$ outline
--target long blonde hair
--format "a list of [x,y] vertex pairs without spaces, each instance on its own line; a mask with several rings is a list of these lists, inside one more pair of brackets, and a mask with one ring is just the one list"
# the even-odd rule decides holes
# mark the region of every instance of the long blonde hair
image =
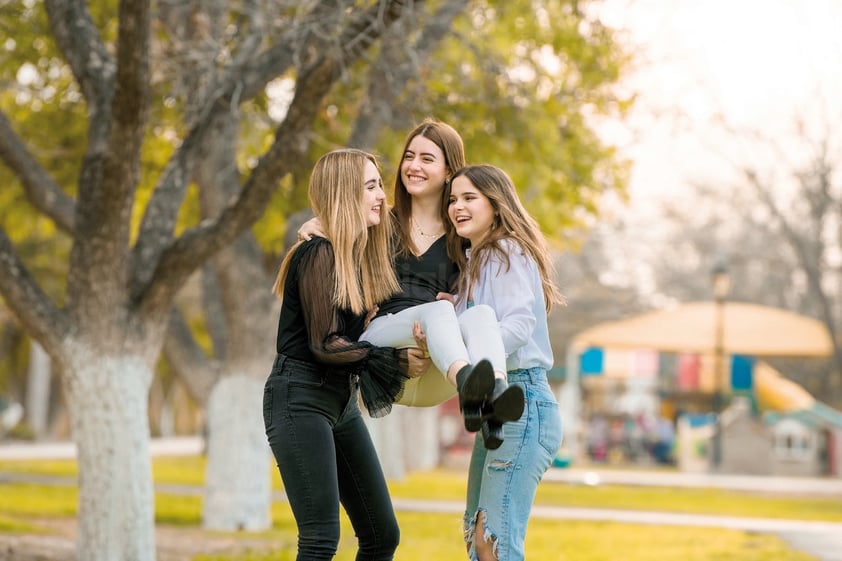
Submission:
[[[309,195],[311,207],[321,224],[326,237],[332,244],[335,268],[333,302],[340,308],[359,314],[369,310],[400,290],[391,260],[391,226],[385,202],[381,213],[382,219],[378,225],[368,226],[362,200],[364,191],[363,180],[366,160],[379,167],[377,160],[372,154],[356,149],[347,148],[332,151],[322,156],[315,165],[309,181]],[[289,250],[281,266],[272,291],[282,299],[284,284],[295,249],[303,242],[299,242]]]
[[467,295],[467,288],[478,281],[481,269],[491,253],[497,253],[509,268],[510,258],[501,241],[507,239],[515,241],[536,263],[541,278],[546,311],[550,312],[554,304],[565,302],[555,283],[556,273],[549,246],[537,223],[528,213],[521,203],[512,180],[502,169],[489,164],[467,165],[454,173],[446,190],[448,201],[450,196],[453,180],[460,176],[465,176],[481,194],[487,197],[494,211],[495,217],[491,230],[476,247],[471,246],[471,259],[467,260],[464,250],[468,242],[456,236],[448,237],[448,253],[460,267],[460,293]]

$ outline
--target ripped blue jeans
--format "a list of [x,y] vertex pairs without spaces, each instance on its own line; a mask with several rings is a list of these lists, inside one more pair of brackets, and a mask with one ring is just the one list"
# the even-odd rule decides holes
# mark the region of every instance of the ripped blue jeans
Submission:
[[[538,484],[561,446],[562,430],[559,406],[547,380],[546,371],[542,368],[508,371],[509,384],[519,384],[524,390],[526,401],[524,412],[519,420],[504,424],[504,443],[496,450],[486,450],[479,432],[475,439],[469,471],[466,507],[464,518],[464,533],[469,559],[477,561],[475,538],[492,540],[497,561],[524,561],[524,542],[528,521]],[[479,532],[476,527],[477,514],[484,511],[485,525]]]

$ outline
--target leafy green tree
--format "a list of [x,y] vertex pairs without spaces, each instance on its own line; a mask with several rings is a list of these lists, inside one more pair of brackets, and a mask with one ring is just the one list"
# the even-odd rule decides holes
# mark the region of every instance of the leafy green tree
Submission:
[[[38,99],[4,99],[0,116],[0,157],[31,204],[69,235],[70,245],[63,302],[50,296],[36,278],[4,224],[0,232],[0,290],[8,307],[31,336],[40,342],[60,369],[80,465],[78,557],[82,559],[155,559],[148,435],[147,392],[166,331],[173,297],[196,269],[252,225],[259,217],[281,179],[303,167],[322,102],[347,67],[362,57],[391,25],[422,7],[424,3],[387,1],[342,6],[338,2],[272,3],[273,19],[258,32],[242,34],[255,42],[238,43],[238,30],[257,23],[246,17],[255,2],[230,2],[216,15],[227,20],[231,33],[214,70],[215,88],[195,106],[163,120],[173,100],[154,95],[157,79],[157,48],[167,40],[166,31],[153,26],[152,3],[147,0],[87,4],[80,0],[47,0],[43,3],[24,4],[23,20],[49,19],[49,32],[39,40],[52,43],[59,56],[42,58],[29,51],[37,77],[45,82],[38,95],[51,90],[64,97],[49,122],[58,123],[61,116],[84,126],[85,133],[74,139],[77,173],[72,183],[52,169],[54,162],[29,142],[24,130]],[[283,118],[274,128],[274,138],[243,176],[226,178],[237,183],[234,196],[218,214],[181,231],[176,228],[200,153],[215,141],[216,126],[241,105],[262,95],[267,84],[280,75],[293,79],[295,93]],[[172,150],[165,165],[145,167],[145,149],[154,136],[169,140]],[[151,186],[148,197],[141,197],[143,185]],[[27,50],[28,45],[4,45]]]
[[[630,102],[618,97],[612,88],[628,58],[610,31],[576,2],[547,2],[540,6],[517,2],[494,9],[486,3],[452,0],[388,30],[374,60],[348,67],[345,79],[325,101],[324,118],[316,126],[317,140],[311,148],[311,160],[333,146],[348,144],[376,151],[383,155],[388,175],[392,175],[405,131],[428,114],[451,121],[465,136],[471,159],[499,162],[515,176],[532,211],[541,218],[547,232],[559,237],[583,215],[595,213],[598,199],[606,191],[623,189],[625,168],[599,140],[593,128],[596,117],[620,117]],[[223,365],[230,342],[225,336],[214,337],[214,354],[209,358],[189,336],[189,331],[180,328],[181,337],[168,337],[164,353],[191,386],[199,388],[193,394],[201,404],[213,386],[213,366]],[[284,229],[278,227],[294,211],[307,203],[302,196],[306,176],[282,188],[255,230],[267,253],[268,273],[262,283],[253,278],[247,284],[267,290],[284,247]],[[419,465],[404,456],[414,453],[387,435],[399,435],[401,430],[377,430],[380,426],[407,422],[401,418],[418,412],[401,408],[371,426],[385,468],[390,475],[402,476],[406,465]],[[204,325],[225,323],[213,333],[246,333],[266,321],[265,306],[236,320],[233,314],[206,310]],[[243,114],[257,139],[262,123]],[[246,268],[229,266],[225,269],[234,275]],[[235,251],[236,259],[243,259],[249,252]],[[421,453],[426,460],[436,454],[428,450]],[[224,283],[210,283],[225,291]]]
[[[232,429],[227,421],[254,407],[258,379],[266,375],[277,311],[267,292],[283,247],[283,226],[291,213],[306,207],[306,174],[314,157],[338,145],[369,147],[384,155],[389,174],[406,130],[428,114],[449,121],[463,133],[471,161],[489,161],[507,168],[550,236],[558,237],[583,214],[595,214],[601,193],[624,188],[624,166],[596,134],[596,119],[621,116],[628,103],[613,90],[627,57],[613,36],[587,9],[589,3],[571,0],[491,2],[461,0],[352,2],[220,0],[158,3],[154,14],[149,2],[50,0],[0,12],[0,26],[22,28],[20,21],[32,22],[32,36],[5,44],[10,63],[0,63],[0,80],[15,86],[0,97],[0,156],[19,208],[26,197],[28,214],[53,229],[44,239],[66,249],[53,258],[59,274],[41,274],[35,264],[42,252],[22,250],[30,232],[13,224],[17,214],[0,205],[0,293],[30,335],[41,342],[61,369],[80,457],[80,559],[147,558],[153,555],[147,435],[146,395],[161,348],[221,431],[219,441],[210,436],[207,504],[215,503],[213,494],[231,473],[232,462],[263,424],[252,416]],[[174,298],[189,276],[205,265],[206,307],[204,325],[213,344],[201,346],[187,326],[196,320],[171,312]],[[249,529],[260,525],[265,501],[231,501],[232,519]],[[260,481],[260,461],[235,476]],[[263,487],[246,490],[227,479],[238,492],[259,496]],[[263,443],[249,446],[252,456],[266,452]],[[250,506],[257,515],[243,517]]]

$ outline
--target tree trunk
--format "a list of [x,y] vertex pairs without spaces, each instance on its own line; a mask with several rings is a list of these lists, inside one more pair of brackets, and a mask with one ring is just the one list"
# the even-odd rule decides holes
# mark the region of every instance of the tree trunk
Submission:
[[383,418],[373,419],[363,412],[363,417],[368,428],[384,473],[387,479],[400,480],[404,478],[407,472],[406,463],[407,434],[404,428],[404,418],[407,407],[394,406],[390,414]]
[[25,404],[26,421],[35,438],[39,440],[44,438],[47,432],[49,412],[51,377],[51,360],[41,345],[33,339],[30,343],[30,356],[27,377],[27,388]]
[[412,444],[405,447],[405,459],[410,471],[429,470],[439,467],[441,449],[439,423],[439,407],[407,407],[403,417],[403,431],[400,437]]
[[252,375],[231,375],[223,377],[215,386],[207,405],[208,433],[208,453],[203,510],[203,525],[205,529],[228,531],[246,530],[257,531],[268,529],[271,525],[270,506],[270,454],[264,430],[262,415],[263,377],[259,380]]
[[388,416],[378,419],[372,419],[363,413],[383,470],[387,479],[402,480],[408,472],[433,469],[440,464],[441,456],[440,452],[439,411],[438,407],[409,407],[396,405]]
[[106,356],[96,347],[71,343],[67,348],[63,380],[72,420],[72,433],[77,446],[79,481],[79,523],[77,539],[77,559],[87,561],[155,561],[154,521],[154,503],[149,444],[147,398],[152,376],[152,369],[143,358],[126,354],[122,356]]

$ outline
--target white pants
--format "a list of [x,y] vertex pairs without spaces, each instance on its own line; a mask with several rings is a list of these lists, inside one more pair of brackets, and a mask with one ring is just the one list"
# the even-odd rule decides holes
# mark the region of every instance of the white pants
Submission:
[[445,374],[453,363],[460,360],[473,364],[484,358],[489,360],[496,372],[506,373],[506,359],[496,316],[492,308],[486,305],[473,306],[457,317],[453,305],[445,299],[410,307],[397,313],[379,317],[372,321],[360,338],[375,345],[402,348],[418,346],[412,333],[414,322],[419,321],[426,338],[433,367],[420,377],[407,380],[402,398],[396,403],[413,406],[431,406],[439,404],[456,394],[456,389],[446,378]]

